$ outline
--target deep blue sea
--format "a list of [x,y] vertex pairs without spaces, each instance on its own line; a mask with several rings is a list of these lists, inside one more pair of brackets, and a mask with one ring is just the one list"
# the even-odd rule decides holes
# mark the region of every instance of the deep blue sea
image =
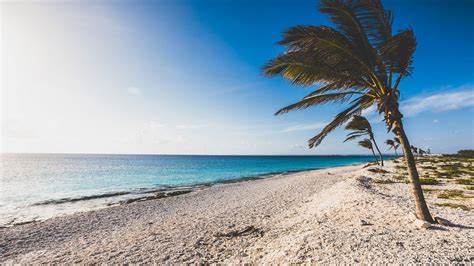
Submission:
[[191,186],[202,184],[210,184],[234,181],[246,178],[261,177],[288,172],[348,165],[372,161],[372,156],[218,156],[172,155],[90,155],[68,154],[1,154],[0,203],[0,225],[12,224],[33,219],[43,219],[59,215],[100,208],[113,204],[125,199],[140,197],[157,189],[170,187]]

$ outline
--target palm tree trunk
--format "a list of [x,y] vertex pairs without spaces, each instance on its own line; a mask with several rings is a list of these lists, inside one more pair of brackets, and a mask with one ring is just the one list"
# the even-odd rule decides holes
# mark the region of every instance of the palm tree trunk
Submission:
[[397,148],[394,148],[395,154],[397,156],[398,156],[397,152]]
[[404,152],[405,162],[406,162],[409,175],[410,179],[412,193],[414,197],[415,201],[416,213],[417,218],[431,223],[435,223],[431,215],[425,200],[421,186],[417,169],[414,157],[410,147],[410,144],[407,137],[403,127],[401,116],[395,123],[395,131],[399,138],[401,142],[402,148]]
[[377,163],[378,165],[379,163],[376,156],[373,148],[371,148],[371,150],[373,154],[373,156],[375,160]]
[[384,166],[383,157],[374,138],[375,137],[371,136],[372,141],[374,144],[377,151],[378,152],[381,164],[381,166]]

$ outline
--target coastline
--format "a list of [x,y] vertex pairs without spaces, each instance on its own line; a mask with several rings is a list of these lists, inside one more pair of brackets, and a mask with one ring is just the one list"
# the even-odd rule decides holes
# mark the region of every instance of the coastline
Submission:
[[[276,262],[384,262],[441,262],[471,259],[469,240],[474,237],[474,229],[464,229],[420,230],[413,226],[411,199],[406,184],[394,184],[389,188],[376,186],[369,180],[379,178],[381,174],[373,173],[361,164],[314,170],[308,170],[256,179],[215,185],[176,196],[138,202],[48,219],[44,221],[0,229],[0,263],[66,263],[122,262],[141,263],[220,262],[229,263],[253,262],[257,263]],[[434,212],[454,222],[468,227],[472,226],[472,212],[431,206]],[[395,173],[392,162],[387,162],[387,171]]]
[[[334,167],[316,167],[299,170],[291,170],[270,172],[266,173],[240,177],[232,179],[223,178],[210,182],[194,183],[175,185],[163,185],[155,187],[146,187],[129,190],[122,190],[103,192],[96,194],[92,194],[80,196],[49,199],[32,203],[31,206],[59,206],[66,204],[86,202],[97,200],[108,200],[110,201],[97,204],[93,207],[88,208],[81,206],[77,206],[77,210],[64,213],[54,214],[49,214],[45,216],[36,215],[31,218],[21,219],[15,218],[0,224],[0,228],[4,228],[38,222],[61,216],[97,210],[114,206],[129,204],[135,202],[158,199],[193,192],[193,191],[216,185],[229,184],[248,181],[274,177],[275,176],[300,173],[310,171],[334,168]],[[368,162],[360,162],[339,166],[334,166],[339,167],[361,165],[366,165]],[[340,157],[338,154],[333,157]]]

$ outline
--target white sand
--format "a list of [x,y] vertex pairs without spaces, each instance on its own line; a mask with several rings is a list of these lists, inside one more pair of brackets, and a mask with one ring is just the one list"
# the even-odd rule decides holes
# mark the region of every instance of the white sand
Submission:
[[[351,166],[304,172],[258,180],[214,186],[184,195],[154,200],[50,219],[46,221],[9,228],[0,229],[0,263],[81,262],[122,262],[142,263],[211,262],[237,263],[242,262],[265,263],[299,262],[338,263],[369,263],[445,262],[474,261],[474,212],[444,207],[431,206],[435,199],[428,199],[433,215],[443,217],[464,227],[451,227],[437,226],[433,229],[418,229],[413,223],[413,205],[407,184],[374,184],[364,177],[380,176],[358,166]],[[225,236],[240,232],[247,229],[247,233],[236,236]],[[394,171],[391,161],[385,169]],[[472,198],[466,199],[468,206],[473,204]],[[370,224],[364,226],[362,220]]]

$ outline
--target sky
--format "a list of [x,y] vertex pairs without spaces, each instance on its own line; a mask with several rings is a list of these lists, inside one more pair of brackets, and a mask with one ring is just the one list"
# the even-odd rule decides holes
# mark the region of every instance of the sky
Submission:
[[[274,117],[275,111],[302,98],[311,88],[294,87],[281,78],[268,78],[261,75],[261,66],[284,50],[276,44],[285,29],[298,24],[328,25],[328,17],[317,12],[317,1],[222,0],[92,1],[0,1],[1,26],[1,152],[70,153],[172,154],[368,154],[354,142],[342,143],[347,132],[342,127],[330,135],[315,149],[308,149],[307,140],[312,137],[344,107],[331,104]],[[401,82],[401,103],[406,131],[412,144],[436,153],[451,153],[474,146],[474,1],[401,0],[383,2],[395,15],[394,31],[412,27],[418,39],[413,75]],[[375,112],[368,112],[368,116],[375,130],[375,136],[384,152],[389,152],[383,142],[392,136]]]

